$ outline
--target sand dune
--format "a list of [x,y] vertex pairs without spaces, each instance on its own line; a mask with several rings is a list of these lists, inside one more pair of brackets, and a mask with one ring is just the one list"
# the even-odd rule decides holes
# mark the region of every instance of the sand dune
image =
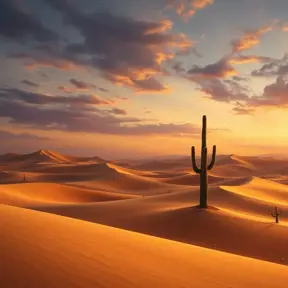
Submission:
[[[199,202],[199,175],[193,174],[189,157],[156,160],[158,164],[153,168],[151,162],[134,163],[131,167],[125,167],[93,157],[82,157],[65,156],[49,151],[39,151],[24,155],[0,155],[0,166],[3,170],[0,174],[0,183],[19,183],[0,185],[0,203],[42,211],[107,225],[192,244],[287,265],[288,253],[287,246],[288,232],[288,187],[279,183],[286,180],[285,174],[276,174],[277,170],[283,170],[286,164],[283,160],[281,166],[273,166],[278,160],[268,158],[269,165],[262,159],[259,163],[253,158],[231,155],[220,155],[214,168],[209,175],[209,203],[221,210],[199,212],[191,207]],[[270,214],[275,206],[281,208],[280,224],[276,225]],[[137,165],[142,165],[143,170],[136,170]],[[26,183],[20,183],[25,173]],[[267,179],[258,178],[259,174]],[[266,172],[266,166],[270,168]]]
[[22,183],[24,184],[4,185],[0,185],[0,203],[10,205],[22,207],[28,206],[39,205],[53,205],[62,203],[66,204],[71,203],[86,203],[106,201],[129,199],[136,196],[125,194],[118,194],[110,192],[92,190],[53,183]]
[[33,207],[38,210],[116,227],[201,246],[213,248],[228,252],[283,264],[288,265],[288,252],[287,248],[288,230],[288,207],[280,206],[284,215],[281,219],[280,224],[276,225],[270,214],[273,210],[273,204],[260,201],[256,199],[247,197],[215,187],[210,190],[210,204],[219,207],[219,211],[198,211],[191,207],[197,204],[199,195],[197,189],[147,197],[116,202],[110,202],[72,206],[63,205],[51,207]]
[[288,205],[288,186],[270,181],[266,179],[262,179],[257,177],[253,177],[252,181],[243,185],[239,186],[219,186],[223,189],[248,197],[257,199],[261,201],[265,201],[272,202],[275,204],[281,204]]
[[24,174],[23,173],[6,171],[0,171],[0,184],[16,183],[23,182],[24,176]]
[[109,227],[28,210],[0,205],[1,236],[3,249],[0,261],[3,268],[0,278],[3,288],[44,287],[66,288],[81,287],[119,287],[123,288],[146,287],[169,287],[173,288],[182,287],[208,288],[213,287],[228,287],[243,288],[256,286],[260,288],[281,287],[286,287],[288,279],[288,268],[283,266],[232,255],[211,250],[121,230]]
[[[198,174],[188,174],[184,175],[173,177],[169,179],[166,179],[162,180],[162,182],[171,184],[184,185],[195,186],[199,186],[200,182],[200,179]],[[225,178],[221,178],[213,176],[209,176],[208,179],[209,184],[212,184],[219,183],[225,180]]]

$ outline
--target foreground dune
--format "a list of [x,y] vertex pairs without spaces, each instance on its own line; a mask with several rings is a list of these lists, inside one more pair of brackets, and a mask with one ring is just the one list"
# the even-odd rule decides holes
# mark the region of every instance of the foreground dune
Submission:
[[62,288],[84,287],[103,288],[119,287],[123,288],[148,287],[158,288],[168,287],[221,288],[225,287],[244,288],[251,287],[266,288],[270,287],[277,288],[287,287],[288,277],[288,268],[283,266],[197,247],[100,225],[14,207],[0,205],[0,220],[2,247],[0,262],[2,269],[0,276],[0,282],[3,288],[45,287]]
[[[164,238],[216,249],[236,254],[288,265],[288,252],[287,248],[288,230],[288,207],[283,207],[283,216],[278,225],[273,223],[274,219],[270,216],[269,211],[272,207],[255,199],[246,202],[246,197],[217,188],[210,190],[211,202],[221,209],[203,211],[195,209],[191,206],[198,204],[198,191],[184,191],[121,201],[78,205],[59,205],[47,207],[30,207],[33,209],[111,226]],[[244,211],[233,209],[240,206]],[[249,209],[249,213],[245,212],[245,209]]]

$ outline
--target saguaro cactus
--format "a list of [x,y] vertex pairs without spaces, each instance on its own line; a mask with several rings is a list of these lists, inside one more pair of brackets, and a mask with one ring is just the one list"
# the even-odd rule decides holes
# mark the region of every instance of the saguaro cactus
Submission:
[[278,208],[275,206],[274,210],[276,211],[273,213],[271,213],[271,216],[275,218],[276,223],[279,223],[279,217],[281,214],[279,210],[278,212]]
[[195,173],[200,174],[200,202],[199,207],[202,208],[208,208],[207,200],[208,182],[208,175],[207,170],[211,170],[213,167],[215,163],[216,153],[216,145],[213,146],[212,158],[210,163],[211,164],[207,165],[207,156],[206,135],[206,127],[207,123],[205,114],[202,118],[202,138],[201,159],[201,168],[198,168],[196,162],[195,151],[195,147],[193,146],[192,145],[191,149],[192,167]]

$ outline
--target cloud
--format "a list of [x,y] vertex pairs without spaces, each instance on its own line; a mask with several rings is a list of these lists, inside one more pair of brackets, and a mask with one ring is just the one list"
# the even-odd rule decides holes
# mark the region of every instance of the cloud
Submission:
[[288,73],[288,54],[285,54],[282,59],[271,59],[271,61],[263,65],[261,68],[253,70],[251,74],[253,76],[263,76],[267,77],[272,76],[284,75]]
[[[142,119],[131,117],[123,117],[119,118],[111,114],[116,113],[121,111],[114,109],[108,111],[91,105],[96,103],[95,98],[55,96],[49,96],[13,89],[12,90],[2,89],[0,93],[0,117],[8,120],[10,123],[24,126],[30,128],[46,130],[54,130],[72,132],[101,133],[102,134],[143,136],[150,135],[187,135],[194,136],[201,134],[201,127],[190,123],[182,123],[178,124],[170,123],[143,124],[144,121],[149,121],[149,119]],[[81,102],[81,106],[77,105]]]
[[58,104],[91,105],[109,105],[114,104],[114,101],[100,98],[99,96],[95,95],[88,95],[66,96],[58,95],[54,96],[50,96],[43,94],[25,91],[24,90],[14,89],[6,88],[8,89],[0,89],[0,101],[20,101],[29,104],[47,105]]
[[87,90],[97,88],[97,86],[96,85],[87,83],[83,81],[78,80],[74,78],[72,78],[71,80],[70,78],[70,83],[74,85],[77,89],[82,90]]
[[249,88],[242,85],[238,82],[232,79],[222,80],[215,78],[202,78],[200,79],[195,79],[195,83],[197,83],[199,87],[198,90],[202,93],[207,97],[207,95],[210,99],[215,101],[231,103],[242,100],[243,101],[249,99]]
[[273,58],[269,57],[253,55],[243,55],[239,54],[235,56],[233,56],[230,60],[229,58],[229,63],[232,64],[238,64],[255,63],[265,63],[273,61]]
[[58,41],[58,35],[55,33],[44,27],[40,20],[36,18],[33,14],[27,12],[20,6],[21,1],[13,0],[0,0],[0,36],[4,37],[11,40],[21,42],[27,40],[33,40],[39,42],[53,42]]
[[[116,16],[107,12],[82,13],[72,5],[64,1],[45,0],[54,7],[59,10],[65,20],[65,24],[69,25],[78,31],[84,39],[82,43],[80,42],[68,44],[60,52],[50,51],[48,49],[40,51],[46,55],[45,61],[38,56],[35,62],[39,64],[43,63],[66,68],[72,66],[66,65],[59,65],[59,61],[63,58],[64,64],[75,63],[72,67],[82,65],[86,67],[92,67],[101,71],[103,77],[114,83],[130,87],[136,91],[143,90],[148,86],[147,92],[154,92],[153,87],[156,87],[156,93],[160,90],[166,91],[166,86],[161,84],[155,85],[158,78],[154,76],[162,73],[162,66],[166,61],[174,58],[176,54],[187,53],[195,43],[183,33],[175,33],[171,32],[172,22],[168,20],[163,20],[159,22],[136,20],[132,18],[121,16]],[[53,63],[52,59],[56,59]]]
[[254,97],[250,99],[245,103],[249,107],[275,107],[288,108],[288,80],[286,76],[277,76],[275,83],[270,84],[265,87],[262,95],[258,97]]
[[253,48],[255,46],[260,43],[260,38],[266,33],[272,30],[274,28],[271,26],[264,26],[266,27],[261,27],[257,29],[252,30],[248,30],[244,32],[243,36],[239,38],[232,41],[231,40],[232,52],[234,53],[239,52]]
[[253,115],[255,111],[255,109],[244,106],[246,105],[240,102],[236,102],[236,104],[234,108],[232,109],[235,114],[240,115]]
[[28,86],[35,88],[39,87],[39,84],[36,83],[29,80],[23,79],[25,80],[23,80],[20,82]]
[[180,16],[186,21],[190,19],[197,11],[197,10],[204,9],[205,7],[214,3],[214,0],[166,0],[166,9],[173,9]]
[[112,114],[117,115],[127,115],[127,112],[123,109],[117,108],[113,108],[109,110],[107,110],[107,111]]
[[190,69],[187,73],[188,75],[205,77],[212,78],[220,78],[232,76],[237,75],[238,73],[229,63],[229,58],[223,57],[225,58],[220,59],[218,62],[201,67],[196,65]]
[[12,53],[8,55],[9,58],[20,59],[25,61],[24,66],[28,69],[34,69],[40,67],[50,67],[65,71],[76,70],[81,70],[85,69],[83,64],[82,64],[76,59],[70,58],[62,52],[60,51],[52,51],[52,49],[48,49],[48,45],[46,49],[35,49],[25,53]]
[[240,99],[235,103],[235,107],[233,109],[234,112],[239,115],[253,115],[256,109],[263,108],[288,108],[288,80],[287,76],[277,76],[275,82],[267,86],[263,89],[263,93],[259,96],[254,95],[251,97]]
[[68,93],[70,93],[80,91],[86,91],[92,89],[96,89],[102,92],[106,92],[105,93],[109,92],[109,90],[105,88],[100,87],[94,84],[88,83],[80,80],[74,79],[76,78],[71,78],[69,81],[73,86],[74,87],[70,87],[63,85],[58,86],[58,89],[63,92]]

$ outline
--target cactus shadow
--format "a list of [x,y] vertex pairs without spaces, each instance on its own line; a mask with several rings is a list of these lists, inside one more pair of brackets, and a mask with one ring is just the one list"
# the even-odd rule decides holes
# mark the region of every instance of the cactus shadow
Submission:
[[200,205],[195,205],[197,206],[192,206],[191,209],[200,210],[198,211],[212,210],[216,211],[220,210],[220,209],[214,206],[209,206],[206,208],[201,208]]

